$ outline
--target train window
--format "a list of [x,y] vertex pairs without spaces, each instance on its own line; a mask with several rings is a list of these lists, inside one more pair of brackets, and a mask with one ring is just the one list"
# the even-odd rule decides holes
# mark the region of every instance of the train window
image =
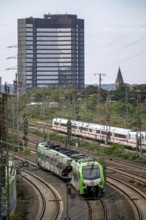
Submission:
[[87,180],[91,180],[100,178],[100,174],[99,167],[97,166],[85,166],[87,167],[83,167],[83,178]]
[[58,122],[54,122],[54,125],[59,125],[59,123]]
[[96,133],[100,133],[100,130],[96,130]]
[[61,126],[67,127],[67,124],[61,123]]
[[114,136],[117,137],[121,138],[126,139],[126,135],[121,134],[117,133],[114,133]]
[[88,128],[79,127],[79,130],[82,131],[88,131]]
[[103,131],[100,133],[106,135],[107,132],[105,131]]
[[78,177],[77,173],[73,172],[73,174],[72,174],[75,181],[78,181]]
[[[111,132],[107,131],[101,131],[101,134],[111,136],[113,134]],[[99,131],[99,133],[100,133],[100,132]]]
[[89,129],[89,132],[92,132],[92,129]]
[[72,125],[72,129],[77,129],[77,126]]
[[60,123],[62,124],[59,125],[66,127],[67,127],[67,124]]

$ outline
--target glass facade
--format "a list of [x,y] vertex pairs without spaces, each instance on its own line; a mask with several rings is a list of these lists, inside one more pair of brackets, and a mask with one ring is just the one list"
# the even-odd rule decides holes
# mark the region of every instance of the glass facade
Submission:
[[49,20],[47,15],[45,15],[45,18],[41,19],[34,18],[18,19],[18,80],[22,82],[23,90],[26,90],[37,86],[41,86],[52,85],[64,87],[70,85],[74,85],[78,91],[84,89],[84,19],[77,19],[77,15],[49,15]]

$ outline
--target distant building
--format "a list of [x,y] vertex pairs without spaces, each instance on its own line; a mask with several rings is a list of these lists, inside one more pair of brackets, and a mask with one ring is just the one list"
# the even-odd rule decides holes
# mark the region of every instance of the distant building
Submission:
[[78,19],[76,15],[66,14],[48,14],[41,18],[36,18],[30,17],[28,18],[18,19],[18,80],[22,86],[22,92],[35,87],[56,86],[65,87],[69,85],[74,85],[78,91],[84,89],[84,19]]
[[116,79],[115,83],[116,87],[116,89],[119,89],[124,83],[124,82],[120,68],[119,66],[119,68]]

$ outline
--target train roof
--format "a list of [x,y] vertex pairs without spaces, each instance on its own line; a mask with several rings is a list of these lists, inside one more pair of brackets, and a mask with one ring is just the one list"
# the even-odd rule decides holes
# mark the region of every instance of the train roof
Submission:
[[67,123],[68,121],[68,119],[58,118],[53,118],[53,122],[58,122]]
[[42,147],[48,149],[53,150],[57,152],[62,154],[72,160],[73,160],[78,163],[92,162],[95,161],[94,159],[84,154],[79,153],[78,151],[69,149],[64,147],[61,147],[60,145],[49,142],[45,141],[47,142],[42,142],[37,145],[40,147]]
[[75,154],[79,153],[77,151],[68,149],[69,148],[62,147],[58,144],[57,144],[50,142],[41,142],[43,143],[39,143],[38,146],[41,147],[46,147],[44,148],[54,150],[67,156],[70,157],[74,154]]
[[[86,127],[84,128],[97,129],[110,130],[112,133],[112,131],[116,132],[114,131],[119,132],[132,132],[132,130],[130,129],[116,127],[104,125],[94,123],[90,122],[85,122],[81,121],[71,120],[72,125]],[[54,118],[53,121],[60,122],[64,124],[66,124],[68,121],[68,119],[58,118]]]

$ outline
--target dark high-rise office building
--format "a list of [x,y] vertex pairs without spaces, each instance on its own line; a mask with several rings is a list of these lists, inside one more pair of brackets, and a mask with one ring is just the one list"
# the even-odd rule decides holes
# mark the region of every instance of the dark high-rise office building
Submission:
[[37,87],[42,87],[50,85],[55,86],[65,87],[69,85],[74,85],[78,91],[84,89],[84,19],[78,19],[76,15],[64,14],[48,14],[41,18],[35,18],[31,17],[23,19],[18,19],[18,80],[22,85],[22,90],[25,91],[32,88]]

